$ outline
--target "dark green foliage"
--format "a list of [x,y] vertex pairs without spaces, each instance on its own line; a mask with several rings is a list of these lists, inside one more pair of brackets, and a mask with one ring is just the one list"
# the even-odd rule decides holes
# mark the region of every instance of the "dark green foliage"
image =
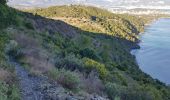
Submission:
[[19,92],[18,88],[14,86],[9,86],[8,84],[1,82],[0,83],[0,100],[20,100],[20,95],[18,94]]
[[5,5],[6,5],[7,1],[5,0],[0,0],[0,4]]
[[6,45],[9,41],[9,38],[6,32],[2,31],[1,33],[0,31],[0,68],[2,68],[2,67],[6,69],[12,70],[12,68],[8,65],[6,55]]
[[106,86],[106,91],[111,99],[114,100],[116,99],[114,98],[119,98],[121,100],[159,100],[159,99],[161,100],[158,95],[158,98],[156,98],[152,97],[148,91],[143,91],[143,90],[136,87],[132,88],[128,88],[123,86],[111,83],[107,83]]
[[88,48],[84,48],[86,49],[80,50],[80,54],[82,57],[86,57],[92,59],[98,60],[99,59],[97,55],[94,50]]
[[28,22],[26,24],[25,22],[25,27],[29,29],[32,29],[33,31],[34,28],[32,24],[33,23]]
[[90,72],[91,70],[95,70],[99,73],[100,79],[101,77],[104,81],[104,77],[105,79],[109,73],[110,72],[106,69],[105,65],[98,62],[94,60],[87,58],[83,58],[83,60],[85,68],[87,68]]
[[60,69],[64,68],[68,70],[74,71],[75,70],[83,71],[84,70],[82,61],[81,60],[81,59],[75,57],[75,55],[69,55],[64,58],[59,58],[55,60],[57,60],[56,63],[56,67]]
[[116,66],[119,70],[123,71],[126,71],[128,68],[125,66],[118,65]]
[[79,88],[80,81],[78,76],[79,75],[73,72],[62,69],[60,70],[53,69],[53,71],[52,69],[49,73],[51,77],[52,75],[53,80],[54,79],[60,84],[64,87],[68,89],[75,90]]
[[17,13],[15,10],[4,5],[1,5],[0,3],[0,29],[2,29],[8,26],[14,24],[12,25],[17,25],[18,24],[17,19],[17,15],[16,17]]
[[115,100],[116,97],[119,97],[120,99],[119,94],[120,89],[118,90],[115,86],[115,84],[109,83],[107,83],[105,87],[106,87],[106,91],[110,99]]

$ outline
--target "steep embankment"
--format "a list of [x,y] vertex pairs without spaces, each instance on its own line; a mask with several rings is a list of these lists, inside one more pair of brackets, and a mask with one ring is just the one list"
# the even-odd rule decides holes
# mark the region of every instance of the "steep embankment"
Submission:
[[[7,46],[9,39],[7,32],[5,31],[5,27],[6,28],[11,25],[17,25],[15,24],[16,22],[16,13],[13,9],[9,8],[8,7],[1,4],[0,5],[0,100],[16,100],[20,98],[19,91],[19,89],[17,87],[17,83],[14,70],[12,66],[12,65],[9,64],[8,61],[6,54],[8,48],[7,47]],[[11,16],[12,15],[14,16]]]
[[[130,54],[130,50],[136,43],[139,32],[143,31],[144,24],[140,18],[134,16],[124,15],[116,15],[104,10],[93,7],[77,6],[61,6],[57,7],[52,7],[45,9],[32,10],[33,14],[26,12],[19,12],[15,13],[16,17],[12,17],[16,22],[6,26],[3,29],[5,33],[5,37],[8,38],[8,42],[3,40],[3,48],[9,48],[7,49],[3,49],[3,57],[12,57],[16,62],[10,64],[16,67],[17,76],[19,80],[21,92],[22,92],[29,87],[31,91],[38,91],[42,95],[43,99],[47,97],[50,99],[63,98],[89,100],[104,100],[108,98],[112,100],[116,99],[125,100],[169,100],[170,92],[169,87],[145,74],[139,69],[134,57]],[[9,64],[11,63],[5,58],[0,60]],[[26,80],[31,85],[26,86]],[[28,94],[27,96],[33,97],[33,94]],[[42,80],[38,77],[47,77]],[[31,84],[35,83],[36,88]],[[6,10],[10,8],[4,6]],[[25,96],[21,94],[23,98]],[[7,11],[2,11],[2,13]]]

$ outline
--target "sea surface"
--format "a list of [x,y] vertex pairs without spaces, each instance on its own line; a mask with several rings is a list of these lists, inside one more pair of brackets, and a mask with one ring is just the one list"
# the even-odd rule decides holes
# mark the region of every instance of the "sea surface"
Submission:
[[140,37],[141,42],[139,44],[141,48],[136,50],[132,50],[132,54],[134,54],[141,70],[150,75],[154,78],[158,79],[163,82],[167,84],[170,84],[170,19],[166,18],[162,18],[152,23],[148,26],[145,29],[145,31]]

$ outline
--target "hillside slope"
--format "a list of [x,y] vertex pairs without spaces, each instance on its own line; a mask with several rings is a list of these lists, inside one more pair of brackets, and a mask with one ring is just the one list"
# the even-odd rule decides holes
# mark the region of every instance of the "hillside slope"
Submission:
[[[117,36],[120,38],[125,38],[129,40],[134,41],[136,40],[136,34],[143,30],[143,24],[145,23],[142,23],[141,19],[134,16],[124,15],[118,15],[111,13],[106,10],[102,9],[96,9],[95,7],[87,6],[89,7],[83,6],[78,6],[72,5],[74,6],[64,6],[50,7],[46,9],[37,9],[29,11],[30,12],[46,17],[53,18],[59,18],[63,17],[65,19],[69,19],[75,21],[72,23],[75,23],[77,21],[84,21],[84,25],[85,24],[88,24],[85,22],[91,21],[90,23],[94,22],[98,24],[99,26],[103,27],[105,31],[103,32],[113,36]],[[80,29],[84,29],[91,28],[85,26]],[[96,29],[92,27],[92,28],[88,30],[93,31]],[[96,32],[101,32],[100,30],[96,30]],[[75,20],[73,19],[78,18],[80,19]],[[83,23],[83,22],[81,23],[82,25]],[[83,19],[85,20],[80,20]]]
[[[30,13],[26,12],[16,11],[3,5],[0,5],[1,14],[12,12],[11,13],[17,17],[12,17],[7,14],[3,15],[0,19],[9,18],[3,21],[4,26],[1,27],[5,34],[1,33],[3,38],[0,37],[1,44],[1,53],[0,66],[4,66],[4,62],[12,67],[1,67],[2,71],[0,74],[6,71],[11,72],[11,74],[15,74],[14,67],[15,65],[8,60],[9,57],[23,68],[28,71],[26,77],[31,78],[44,77],[48,78],[44,84],[42,84],[38,81],[34,81],[42,86],[39,86],[37,91],[41,90],[43,100],[46,98],[54,100],[57,98],[62,100],[70,98],[70,99],[83,100],[105,100],[109,99],[114,100],[170,100],[170,91],[169,87],[157,80],[152,79],[149,75],[147,75],[140,70],[136,62],[134,56],[130,55],[130,50],[137,47],[136,42],[138,42],[138,34],[143,31],[144,24],[140,18],[134,16],[124,15],[116,15],[104,10],[93,7],[79,6],[64,6],[52,7],[45,9],[31,10]],[[15,99],[11,99],[12,96],[7,93],[3,94],[2,95],[0,90],[0,97],[8,96],[9,100],[18,100],[19,96],[19,92],[15,91]],[[17,87],[17,82],[14,84],[8,84],[8,82],[0,78],[6,84]],[[20,83],[18,89],[22,89]],[[21,93],[21,99],[24,97]],[[5,11],[1,8],[7,9]],[[10,23],[6,24],[8,20]],[[52,87],[59,87],[57,89]],[[22,81],[20,78],[19,83]]]

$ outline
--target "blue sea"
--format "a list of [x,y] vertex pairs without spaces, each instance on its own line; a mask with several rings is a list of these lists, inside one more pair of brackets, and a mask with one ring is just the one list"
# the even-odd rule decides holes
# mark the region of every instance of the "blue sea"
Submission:
[[163,82],[167,84],[170,84],[170,19],[166,18],[162,18],[154,22],[145,28],[145,32],[143,34],[142,33],[140,38],[141,42],[139,44],[141,48],[142,49],[134,50],[132,52],[136,57],[136,59],[141,69],[141,70],[150,75],[154,78],[158,79]]

